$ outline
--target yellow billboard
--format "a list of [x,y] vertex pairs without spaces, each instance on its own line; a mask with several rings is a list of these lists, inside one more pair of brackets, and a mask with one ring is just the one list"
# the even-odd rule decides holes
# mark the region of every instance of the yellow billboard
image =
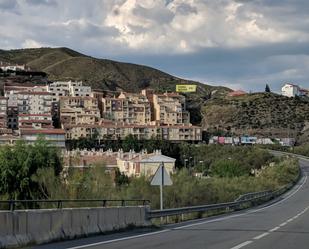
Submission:
[[196,92],[196,87],[198,86],[194,85],[176,85],[176,92]]

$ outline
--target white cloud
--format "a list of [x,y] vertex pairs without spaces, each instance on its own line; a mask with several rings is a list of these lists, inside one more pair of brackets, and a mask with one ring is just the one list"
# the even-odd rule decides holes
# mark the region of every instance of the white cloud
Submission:
[[[254,0],[248,1],[240,0],[86,0],[0,0],[0,49],[24,47],[53,46],[66,46],[94,56],[116,58],[128,58],[136,63],[137,57],[144,57],[143,63],[149,64],[182,76],[195,77],[233,84],[244,84],[248,82],[260,84],[266,80],[280,81],[284,77],[299,79],[305,82],[309,77],[305,73],[308,68],[307,60],[298,54],[309,54],[309,50],[300,46],[309,42],[309,20],[308,16],[309,2],[305,0]],[[298,62],[284,64],[278,71],[277,66],[281,61],[270,62],[269,58],[276,54],[276,46],[283,47],[278,55],[283,57],[286,53],[297,56]],[[210,56],[219,58],[213,61],[209,56],[209,51],[244,51],[243,54],[232,53],[228,56],[215,54]],[[152,62],[157,57],[171,60],[169,67],[163,67],[163,62]],[[267,54],[260,55],[256,50],[261,47],[272,48]],[[182,56],[183,61],[178,68],[178,56]],[[248,57],[242,58],[238,66],[239,56]],[[199,54],[206,54],[202,58]],[[291,57],[285,60],[292,61]]]
[[35,48],[46,47],[49,45],[44,44],[34,40],[30,39],[26,39],[22,44],[22,48]]

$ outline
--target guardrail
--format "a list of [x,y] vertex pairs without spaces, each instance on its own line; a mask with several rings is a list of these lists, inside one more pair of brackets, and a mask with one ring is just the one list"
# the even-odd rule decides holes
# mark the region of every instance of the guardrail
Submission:
[[[65,208],[67,204],[72,204],[68,207],[78,206],[79,207],[99,207],[97,206],[103,207],[112,206],[108,204],[116,204],[114,206],[127,206],[128,204],[133,205],[141,205],[145,206],[150,204],[150,200],[140,199],[130,199],[132,200],[124,199],[67,199],[60,199],[58,200],[10,200],[0,201],[0,210],[9,210],[13,211],[17,209],[19,210],[26,209],[41,209],[47,206],[58,209]],[[6,206],[8,208],[3,209],[2,206]]]
[[240,210],[248,207],[257,205],[273,199],[281,195],[294,186],[294,184],[289,184],[279,189],[274,191],[266,191],[250,193],[243,195],[239,196],[235,201],[224,203],[212,204],[208,205],[194,206],[178,208],[169,209],[161,210],[152,210],[148,211],[148,218],[150,219],[164,217],[181,215],[190,213],[201,212],[227,210],[227,211]]

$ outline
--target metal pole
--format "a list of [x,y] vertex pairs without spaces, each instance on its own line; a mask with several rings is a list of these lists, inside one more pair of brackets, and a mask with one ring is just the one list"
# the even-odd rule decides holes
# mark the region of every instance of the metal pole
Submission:
[[161,168],[161,177],[160,192],[160,209],[163,210],[163,193],[164,177],[164,164],[162,161]]
[[[162,161],[161,168],[161,177],[160,192],[160,210],[162,211],[164,207],[163,206],[163,192],[164,176],[164,164]],[[163,217],[161,217],[161,225],[163,222]]]

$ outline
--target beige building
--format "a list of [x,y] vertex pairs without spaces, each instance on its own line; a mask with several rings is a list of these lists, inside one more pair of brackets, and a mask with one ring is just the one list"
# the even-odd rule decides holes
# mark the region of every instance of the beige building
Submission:
[[62,126],[70,125],[85,124],[94,124],[98,122],[100,118],[100,111],[98,107],[98,99],[91,97],[84,97],[86,96],[78,97],[69,96],[65,97],[60,97],[60,119]]
[[74,168],[87,168],[92,166],[99,165],[105,166],[107,170],[111,171],[118,168],[120,172],[130,177],[139,177],[143,175],[148,177],[153,176],[160,165],[163,162],[166,169],[169,174],[175,173],[175,163],[176,159],[172,158],[166,156],[161,154],[161,151],[157,150],[152,153],[148,153],[144,150],[138,153],[134,152],[135,151],[124,152],[120,149],[117,153],[110,150],[104,151],[103,150],[97,151],[76,150],[74,151],[66,151],[63,156],[64,160],[64,167],[67,168],[71,167]]
[[9,98],[0,96],[0,128],[4,128],[6,129],[8,125],[7,122],[8,124],[7,115],[8,103],[8,99]]
[[122,92],[117,98],[112,98],[108,97],[102,98],[102,117],[116,122],[131,124],[149,124],[151,120],[151,111],[150,104],[146,96],[140,94],[130,93],[126,93]]
[[170,125],[185,124],[189,124],[190,122],[190,116],[188,111],[186,111],[185,104],[185,97],[177,93],[166,93],[162,94],[152,94],[153,100],[152,102],[153,104],[154,120],[160,123],[161,124]]
[[200,141],[202,135],[201,128],[196,126],[189,125],[185,126],[166,126],[144,125],[117,124],[112,123],[103,123],[99,124],[90,124],[68,125],[63,125],[66,132],[66,139],[70,140],[73,139],[77,139],[85,137],[93,137],[94,135],[100,139],[112,139],[110,140],[125,139],[128,135],[132,135],[138,139],[161,139],[171,141]]
[[53,129],[53,123],[52,118],[50,114],[19,114],[18,116],[18,120],[19,126],[18,124],[19,129],[24,128],[44,129]]
[[54,146],[63,149],[65,148],[65,134],[64,130],[60,129],[34,129],[28,128],[26,129],[19,129],[19,135],[21,139],[25,140],[28,144],[32,144],[41,136],[42,136],[49,142]]
[[117,165],[121,173],[123,173],[130,177],[139,177],[143,175],[148,177],[153,176],[156,172],[161,163],[164,163],[164,166],[168,173],[171,174],[175,171],[175,163],[176,159],[162,155],[160,150],[158,150],[153,153],[148,155],[146,151],[141,151],[140,153],[136,153],[133,151],[126,153],[120,152],[117,158]]

